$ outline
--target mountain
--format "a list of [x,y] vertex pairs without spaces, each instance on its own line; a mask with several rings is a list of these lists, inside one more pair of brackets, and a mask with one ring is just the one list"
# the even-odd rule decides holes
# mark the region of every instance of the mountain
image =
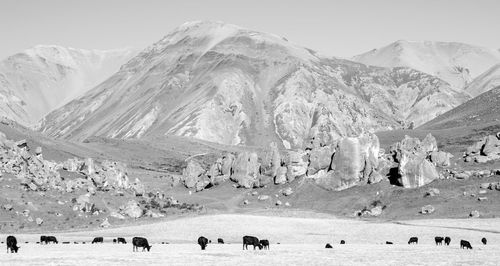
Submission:
[[441,129],[470,126],[487,126],[491,124],[497,127],[500,121],[500,86],[498,86],[485,92],[457,107],[439,116],[421,126],[420,129]]
[[500,63],[492,67],[476,78],[463,90],[474,97],[475,97],[493,88],[500,86]]
[[500,51],[467,44],[452,42],[432,42],[428,41],[420,42],[400,40],[381,48],[373,50],[363,54],[355,56],[352,60],[366,64],[385,67],[409,67],[440,78],[448,82],[456,89],[462,89],[475,78],[494,65],[500,63]]
[[32,125],[51,111],[63,105],[97,85],[115,72],[136,53],[130,49],[107,50],[105,51],[68,48],[52,45],[39,45],[9,57],[0,62],[0,114],[25,125]]
[[54,137],[82,141],[89,137],[96,136],[118,138],[155,138],[167,135],[186,136],[223,144],[264,145],[274,141],[287,148],[303,147],[313,139],[317,143],[327,143],[341,136],[359,135],[363,131],[389,130],[413,123],[419,125],[467,100],[468,96],[452,89],[449,84],[433,76],[408,68],[385,68],[366,65],[346,60],[326,57],[311,50],[298,46],[279,36],[258,32],[219,22],[190,22],[182,25],[159,41],[140,53],[121,68],[118,72],[83,96],[52,112],[44,118],[38,129]]

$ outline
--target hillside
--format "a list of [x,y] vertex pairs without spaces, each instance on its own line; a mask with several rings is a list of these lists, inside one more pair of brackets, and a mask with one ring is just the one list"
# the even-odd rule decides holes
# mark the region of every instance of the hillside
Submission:
[[483,127],[491,126],[497,128],[500,120],[500,87],[495,88],[487,91],[473,99],[468,101],[461,105],[426,123],[419,128],[423,129],[440,129],[460,127],[470,126]]
[[365,64],[386,67],[409,67],[440,78],[451,84],[454,89],[461,90],[474,79],[496,64],[500,63],[500,52],[496,50],[462,43],[451,42],[411,41],[400,40],[383,47],[356,56],[352,59]]
[[472,96],[475,97],[496,87],[500,86],[500,64],[498,64],[493,66],[482,74],[476,78],[469,84],[468,84],[464,90],[466,92]]
[[39,126],[40,131],[53,137],[82,141],[90,137],[154,139],[167,135],[184,136],[223,144],[234,145],[263,146],[273,141],[286,148],[304,147],[313,139],[325,143],[329,143],[340,136],[356,135],[365,131],[387,130],[421,124],[469,99],[467,95],[456,91],[446,82],[424,73],[406,68],[392,68],[371,67],[350,61],[324,57],[311,50],[296,45],[278,36],[254,31],[218,22],[190,22],[182,25],[131,60],[117,73],[82,97],[49,114]]
[[114,73],[136,53],[130,49],[105,50],[107,51],[77,49],[51,45],[38,45],[0,61],[0,116],[4,116],[26,125],[32,125],[45,115],[79,96],[100,83]]

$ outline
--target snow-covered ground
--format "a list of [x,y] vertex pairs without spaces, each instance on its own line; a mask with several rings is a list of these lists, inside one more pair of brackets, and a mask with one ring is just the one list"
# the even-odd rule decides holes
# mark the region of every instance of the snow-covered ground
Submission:
[[[94,263],[102,265],[191,265],[195,264],[212,265],[414,265],[497,265],[500,260],[500,219],[430,220],[406,221],[402,224],[389,222],[371,222],[330,218],[298,218],[231,214],[202,216],[165,221],[160,223],[102,230],[98,231],[54,234],[61,241],[78,241],[80,244],[38,245],[33,243],[40,235],[16,235],[21,247],[19,254],[0,254],[0,265],[90,265]],[[270,240],[271,246],[270,250],[242,250],[241,239],[242,235],[252,235]],[[131,236],[146,236],[153,246],[150,252],[132,252]],[[214,242],[220,237],[228,244],[210,244],[206,251],[201,251],[195,240],[202,234]],[[452,241],[450,246],[434,246],[434,236],[450,236]],[[470,240],[474,250],[460,250],[459,245],[460,239]],[[124,236],[129,243],[123,245],[110,243],[113,237]],[[103,236],[106,243],[93,245],[88,243],[96,236]],[[419,237],[419,245],[410,245],[406,243],[411,236]],[[480,243],[481,237],[486,237],[489,242],[486,246]],[[334,249],[324,249],[325,243],[331,243]],[[384,245],[385,241],[392,241],[396,245]],[[346,245],[338,245],[341,239],[346,241]],[[171,244],[160,244],[167,241]],[[6,235],[1,235],[2,241]],[[87,244],[80,243],[85,240]]]

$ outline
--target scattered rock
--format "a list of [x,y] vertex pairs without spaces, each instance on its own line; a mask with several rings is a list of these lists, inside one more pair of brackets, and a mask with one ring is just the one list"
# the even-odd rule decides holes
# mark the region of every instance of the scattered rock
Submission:
[[249,203],[249,201],[248,200],[244,200],[243,203],[244,205],[248,205]]
[[260,164],[258,161],[258,155],[253,152],[241,152],[237,157],[233,163],[233,173],[230,178],[232,181],[237,182],[240,187],[249,188],[259,187]]
[[291,206],[289,202],[285,202],[285,206],[290,207]]
[[184,185],[188,188],[193,188],[199,180],[202,174],[206,172],[205,170],[200,163],[195,160],[189,160],[186,167],[183,171],[183,177]]
[[481,194],[485,194],[488,192],[485,190],[479,190],[479,192],[477,193]]
[[106,219],[100,224],[100,227],[105,228],[107,228],[111,226],[111,225],[108,220],[108,218],[104,218]]
[[424,196],[427,197],[432,197],[436,196],[440,194],[440,190],[436,188],[431,188],[427,191],[426,192]]
[[487,199],[487,197],[478,197],[478,201],[486,201]]
[[450,159],[454,157],[453,156],[451,153],[449,153],[442,151],[432,151],[430,155],[430,158],[433,163],[437,166],[446,167],[446,166],[450,166]]
[[126,219],[124,218],[126,217],[121,214],[115,211],[113,211],[110,213],[110,217],[112,217],[118,219]]
[[485,189],[486,189],[490,188],[491,183],[481,183],[480,188]]
[[286,196],[291,196],[289,195],[293,194],[293,191],[291,187],[288,187],[284,190],[283,190],[282,194]]
[[469,217],[472,218],[479,218],[480,216],[480,215],[479,211],[475,210],[474,210],[470,212]]
[[431,205],[426,205],[421,208],[421,213],[424,214],[432,214],[435,210],[435,208]]
[[43,224],[44,220],[43,219],[38,217],[37,219],[36,217],[36,223],[39,227],[40,226]]
[[382,206],[377,206],[373,207],[369,212],[369,215],[376,217],[377,217],[381,215],[383,210]]
[[278,168],[277,171],[275,179],[275,184],[285,184],[287,182],[287,178],[286,175],[288,170],[287,167],[283,166],[282,166]]
[[3,209],[7,211],[11,211],[13,208],[14,207],[10,204],[4,204],[3,207]]
[[259,195],[258,194],[258,192],[256,191],[254,191],[250,194],[253,196]]
[[263,201],[264,201],[269,199],[269,196],[267,195],[259,195],[258,198],[258,200]]
[[279,199],[277,202],[276,200],[276,206],[278,206],[282,205],[282,203]]

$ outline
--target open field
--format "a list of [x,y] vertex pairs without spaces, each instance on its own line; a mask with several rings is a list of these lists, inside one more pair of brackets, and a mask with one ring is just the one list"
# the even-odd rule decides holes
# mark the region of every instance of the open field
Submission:
[[[81,244],[55,245],[35,245],[39,235],[32,234],[16,235],[21,247],[19,254],[4,254],[0,256],[0,265],[90,265],[94,263],[105,265],[135,265],[139,263],[146,265],[191,265],[195,264],[216,265],[396,265],[497,265],[500,258],[500,219],[443,219],[394,222],[374,222],[357,220],[337,219],[331,216],[310,214],[304,212],[295,217],[280,217],[265,215],[245,215],[237,214],[209,215],[171,220],[158,223],[85,232],[55,233],[59,241],[77,241]],[[269,239],[271,244],[271,250],[253,251],[242,251],[241,237],[246,234]],[[153,246],[150,253],[145,252],[133,253],[130,241],[131,236],[146,236]],[[205,251],[201,251],[195,240],[202,234],[214,242],[220,237],[230,244],[210,244]],[[434,236],[450,236],[452,241],[450,246],[434,246]],[[460,250],[459,239],[470,240],[474,250]],[[124,236],[129,243],[125,245],[111,244],[111,239],[118,236]],[[88,243],[96,236],[103,236],[106,243],[93,245]],[[411,236],[419,236],[419,245],[410,245],[406,243]],[[490,243],[485,246],[480,243],[481,237],[486,237]],[[333,249],[324,249],[325,243],[332,243]],[[392,241],[396,245],[384,245],[385,241]],[[346,245],[338,245],[341,239],[347,241]],[[171,244],[159,244],[167,241]],[[6,235],[0,235],[4,240]],[[80,243],[86,241],[85,245]]]

